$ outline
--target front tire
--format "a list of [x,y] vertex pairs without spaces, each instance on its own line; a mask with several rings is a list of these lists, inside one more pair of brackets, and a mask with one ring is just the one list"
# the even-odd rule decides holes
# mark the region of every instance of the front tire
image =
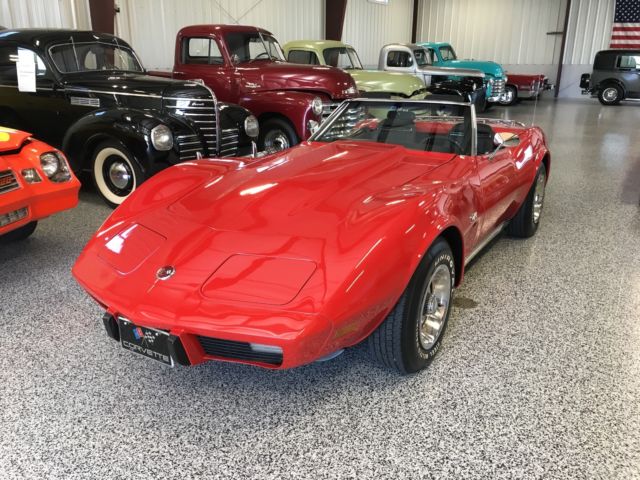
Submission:
[[618,105],[623,98],[623,91],[619,86],[615,85],[607,85],[598,92],[598,99],[602,105]]
[[0,236],[0,244],[5,244],[9,243],[23,240],[29,237],[35,230],[37,226],[37,221],[33,221],[25,225]]
[[507,230],[510,235],[523,238],[527,238],[533,236],[537,231],[541,218],[547,178],[545,165],[542,162],[525,201],[521,206],[516,215],[509,224]]
[[92,164],[92,175],[95,186],[103,199],[110,207],[114,208],[121,204],[144,180],[144,174],[130,152],[122,145],[115,141],[105,141],[98,145],[94,152]]
[[278,118],[273,118],[268,120],[260,127],[259,144],[261,150],[271,152],[286,150],[300,142],[295,131],[291,125],[286,120]]
[[511,106],[517,103],[518,99],[517,88],[511,85],[507,85],[505,88],[505,92],[504,99],[499,101],[500,104],[504,106]]
[[455,280],[455,261],[448,243],[443,239],[439,239],[431,247],[421,262],[395,307],[383,322],[368,338],[368,344],[371,355],[382,364],[403,374],[409,374],[422,370],[430,364],[441,345],[450,314]]

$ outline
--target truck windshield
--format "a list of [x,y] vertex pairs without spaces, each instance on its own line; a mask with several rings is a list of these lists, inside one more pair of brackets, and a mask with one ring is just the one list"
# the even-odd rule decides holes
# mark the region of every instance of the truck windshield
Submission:
[[454,60],[458,59],[452,47],[450,46],[444,46],[439,48],[439,51],[443,61]]
[[327,48],[323,50],[323,56],[326,64],[330,66],[337,67],[343,69],[363,69],[362,65],[354,49],[343,47],[338,47],[334,48]]
[[240,33],[233,32],[225,35],[228,50],[235,64],[249,62],[256,60],[280,60],[285,61],[283,51],[275,38],[269,35],[258,32]]
[[415,49],[413,52],[418,66],[422,66],[431,65],[433,62],[431,56],[426,50],[422,49]]
[[68,73],[102,71],[143,72],[144,70],[133,51],[127,47],[103,42],[74,42],[55,45],[49,48],[49,54],[56,68],[62,73]]

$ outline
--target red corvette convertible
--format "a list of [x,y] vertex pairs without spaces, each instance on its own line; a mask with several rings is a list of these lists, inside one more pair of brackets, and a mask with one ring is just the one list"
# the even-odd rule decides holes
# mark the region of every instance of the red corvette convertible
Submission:
[[308,141],[288,150],[259,158],[214,159],[198,160],[169,168],[146,183],[112,214],[88,244],[72,270],[77,280],[106,310],[103,321],[109,335],[127,349],[169,364],[193,365],[208,360],[234,361],[272,368],[288,368],[328,358],[366,339],[374,357],[402,373],[416,372],[429,364],[440,347],[451,311],[453,289],[462,282],[465,264],[503,229],[520,238],[534,235],[540,222],[550,157],[542,130],[500,120],[476,120],[473,105],[454,101],[407,101],[360,99],[344,102]]

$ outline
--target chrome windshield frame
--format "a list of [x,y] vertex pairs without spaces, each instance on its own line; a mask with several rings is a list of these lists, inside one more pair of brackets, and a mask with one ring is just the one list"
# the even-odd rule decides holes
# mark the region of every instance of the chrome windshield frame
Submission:
[[310,142],[315,141],[329,130],[335,120],[340,117],[345,110],[348,109],[350,104],[357,102],[361,102],[387,104],[399,104],[397,103],[416,105],[452,105],[466,107],[470,108],[470,120],[472,133],[471,142],[471,156],[477,156],[477,119],[474,104],[469,102],[459,102],[448,100],[397,100],[374,98],[367,98],[359,97],[354,99],[344,100],[320,126],[316,132],[307,140]]

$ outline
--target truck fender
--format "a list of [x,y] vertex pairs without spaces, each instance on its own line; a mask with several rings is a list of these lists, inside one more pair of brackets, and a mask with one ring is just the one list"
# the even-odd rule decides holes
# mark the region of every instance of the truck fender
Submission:
[[314,115],[311,108],[312,100],[316,97],[327,100],[324,95],[319,95],[315,93],[299,91],[285,90],[287,91],[277,91],[255,92],[247,94],[240,98],[238,103],[253,113],[262,124],[264,120],[274,115],[286,118],[291,124],[299,138],[303,140],[309,137],[307,122],[312,119],[321,122],[321,116]]

